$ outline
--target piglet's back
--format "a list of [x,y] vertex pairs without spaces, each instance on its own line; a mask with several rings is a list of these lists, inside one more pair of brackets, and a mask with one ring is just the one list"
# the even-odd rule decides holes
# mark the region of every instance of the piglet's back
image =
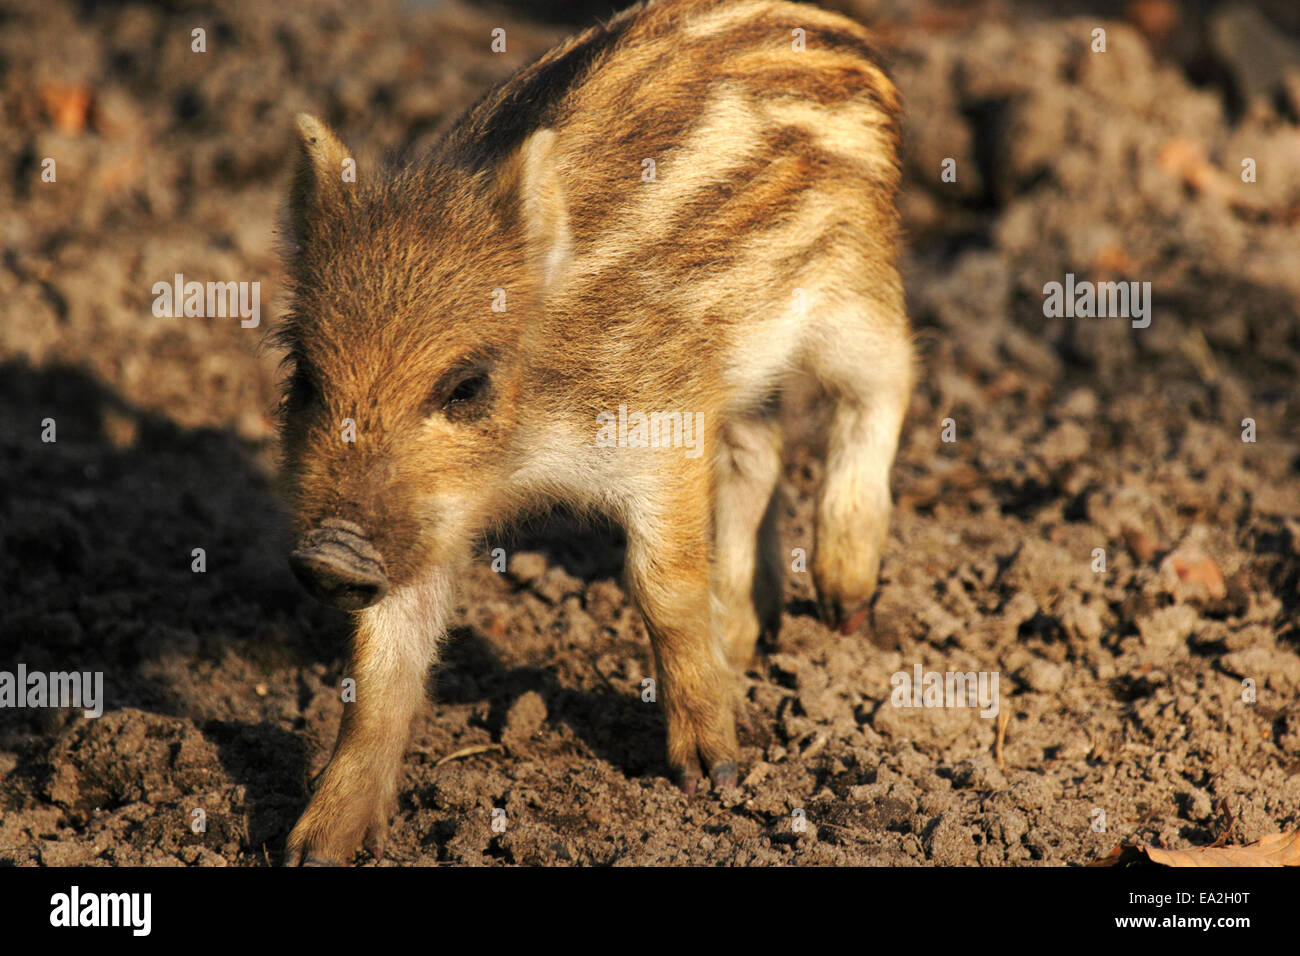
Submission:
[[[500,164],[535,130],[550,127],[557,132],[556,159],[562,171],[575,240],[592,240],[612,219],[645,232],[650,222],[660,224],[663,237],[680,240],[693,230],[695,246],[710,240],[699,217],[731,205],[724,227],[729,238],[758,219],[771,221],[804,190],[823,188],[837,179],[855,181],[860,193],[864,177],[881,189],[873,200],[887,207],[897,186],[898,93],[877,62],[869,31],[843,16],[809,6],[763,0],[666,0],[627,10],[608,23],[585,31],[495,89],[454,128],[442,145],[438,158],[456,165],[483,168]],[[752,184],[755,194],[749,202],[734,201]],[[652,181],[661,188],[638,192],[632,187]]]

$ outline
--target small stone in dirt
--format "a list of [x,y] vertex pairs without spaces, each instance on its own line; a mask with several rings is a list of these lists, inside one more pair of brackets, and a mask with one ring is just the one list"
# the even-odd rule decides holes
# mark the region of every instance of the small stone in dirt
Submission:
[[1073,421],[1065,421],[1052,430],[1038,442],[1034,452],[1050,467],[1058,467],[1085,456],[1091,447],[1091,436],[1088,430]]
[[713,785],[712,791],[722,806],[729,809],[746,803],[749,798],[740,787],[720,787]]
[[1230,651],[1244,650],[1253,647],[1273,647],[1273,637],[1271,632],[1268,628],[1257,625],[1248,625],[1238,630],[1226,630],[1222,638],[1226,649]]
[[534,691],[527,691],[511,707],[507,715],[504,729],[501,734],[501,742],[509,749],[516,752],[526,750],[531,739],[541,728],[547,717],[547,708],[540,694]]
[[625,597],[618,585],[611,581],[599,581],[590,585],[586,590],[585,607],[588,614],[599,623],[606,624],[616,620],[625,602]]
[[960,865],[974,863],[976,856],[976,847],[968,830],[958,822],[956,814],[950,811],[938,815],[929,825],[923,835],[922,843],[929,860],[940,865]]
[[1076,726],[1067,730],[1061,743],[1057,746],[1056,753],[1057,759],[1069,761],[1081,761],[1086,759],[1093,749],[1093,743],[1086,733],[1080,728]]
[[995,815],[995,822],[992,828],[993,833],[1007,846],[1016,846],[1028,831],[1028,822],[1025,815],[1014,809]]
[[1098,402],[1096,394],[1092,390],[1084,388],[1075,388],[1066,398],[1059,407],[1060,415],[1067,417],[1086,419],[1092,419],[1097,415]]
[[875,799],[884,792],[884,788],[877,784],[861,784],[850,787],[848,793],[849,799],[855,802],[867,802]]
[[980,754],[974,757],[960,762],[953,769],[953,786],[959,788],[971,788],[981,791],[994,791],[1004,789],[1008,784],[1005,776],[992,757],[987,754]]
[[546,571],[547,564],[544,556],[536,552],[518,552],[509,559],[508,566],[508,573],[518,584],[527,585],[540,578]]
[[1018,805],[1021,809],[1032,810],[1048,806],[1059,797],[1059,785],[1049,777],[1032,774],[1026,774],[1017,779],[1008,792],[1013,805]]
[[1092,643],[1099,640],[1104,632],[1104,625],[1095,603],[1085,603],[1076,595],[1070,595],[1064,600],[1061,612],[1061,625],[1069,635]]
[[1021,625],[1033,618],[1039,612],[1039,606],[1037,601],[1025,591],[1021,590],[1015,593],[1002,609],[1002,627],[1005,640],[1014,640]]
[[819,723],[830,723],[841,713],[847,714],[848,708],[847,701],[827,688],[809,687],[800,689],[798,700],[808,718]]
[[1055,693],[1062,688],[1064,681],[1064,672],[1060,666],[1044,660],[1033,660],[1021,669],[1017,674],[1017,678],[1033,691],[1044,693]]
[[1136,624],[1144,646],[1157,650],[1170,650],[1185,642],[1191,634],[1199,618],[1197,611],[1189,605],[1179,604],[1157,610],[1137,618]]
[[1208,818],[1213,811],[1213,804],[1208,794],[1200,788],[1192,788],[1185,796],[1185,810],[1188,820],[1199,821]]
[[581,594],[583,589],[582,582],[559,567],[552,567],[538,580],[533,583],[532,588],[534,592],[550,604],[555,605],[561,604],[567,596]]
[[86,847],[79,843],[68,841],[44,841],[40,847],[40,859],[43,866],[50,867],[59,867],[84,865],[88,855]]
[[190,845],[183,847],[177,851],[177,856],[184,862],[191,865],[198,861],[201,855],[203,848],[196,845]]
[[1294,685],[1300,682],[1300,658],[1292,652],[1262,647],[1255,647],[1222,655],[1219,665],[1229,673],[1242,678],[1254,678],[1258,684],[1268,683],[1275,686],[1280,682]]
[[927,792],[922,795],[919,801],[919,807],[921,812],[929,816],[937,815],[946,811],[953,805],[954,801],[951,793],[939,792]]

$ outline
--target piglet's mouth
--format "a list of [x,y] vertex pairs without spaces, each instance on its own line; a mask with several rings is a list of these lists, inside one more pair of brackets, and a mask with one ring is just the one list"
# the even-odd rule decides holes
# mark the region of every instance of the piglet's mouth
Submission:
[[349,611],[359,610],[377,604],[389,590],[389,581],[383,559],[360,527],[343,519],[328,518],[302,537],[288,559],[290,567],[301,584],[315,598],[325,604]]

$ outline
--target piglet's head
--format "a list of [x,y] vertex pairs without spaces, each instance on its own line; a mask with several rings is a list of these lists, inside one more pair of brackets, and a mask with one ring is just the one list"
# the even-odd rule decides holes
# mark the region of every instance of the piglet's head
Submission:
[[291,307],[276,336],[288,366],[281,415],[285,474],[294,516],[295,542],[288,560],[301,583],[319,600],[350,611],[369,607],[437,562],[456,561],[479,532],[508,508],[521,419],[521,384],[529,351],[526,332],[565,261],[568,240],[563,198],[552,162],[554,133],[536,132],[486,166],[436,160],[369,183],[356,174],[352,155],[321,121],[305,115],[298,117],[298,157],[289,201]]

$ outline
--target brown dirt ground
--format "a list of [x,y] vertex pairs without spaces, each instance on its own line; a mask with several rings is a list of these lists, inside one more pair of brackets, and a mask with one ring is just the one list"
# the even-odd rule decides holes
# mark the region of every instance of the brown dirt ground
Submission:
[[[905,269],[923,368],[895,470],[896,514],[879,594],[864,633],[838,637],[816,621],[808,574],[788,575],[782,636],[743,678],[749,721],[739,793],[684,796],[663,777],[661,711],[639,697],[652,665],[643,628],[619,584],[619,535],[557,517],[483,548],[412,741],[386,863],[1078,865],[1129,839],[1182,848],[1300,828],[1300,452],[1296,392],[1300,361],[1300,140],[1292,86],[1258,96],[1199,49],[1203,25],[1156,1],[1056,17],[1024,4],[843,3],[877,25],[910,108],[903,207],[910,240]],[[274,862],[336,735],[346,620],[303,596],[286,569],[271,420],[280,358],[234,320],[153,318],[151,284],[173,276],[262,281],[265,326],[272,326],[285,289],[274,238],[296,110],[320,111],[361,148],[362,169],[383,153],[416,154],[477,94],[573,29],[455,3],[278,5],[90,4],[6,0],[0,17],[0,669],[104,670],[109,708],[97,721],[63,710],[0,710],[0,864],[260,865]],[[999,671],[1006,723],[1002,767],[995,758],[996,722],[961,710],[890,707],[891,673],[923,669]],[[1153,282],[1154,321],[1043,318],[1041,286],[1066,274]],[[792,402],[783,532],[786,549],[811,548],[811,496],[819,476],[812,403]],[[487,555],[498,543],[510,552],[508,574],[493,573]],[[490,55],[486,37],[506,25],[509,53]],[[207,27],[209,53],[190,53],[192,27]],[[1239,182],[1242,156],[1258,160],[1258,183]],[[57,157],[57,184],[39,181],[43,157]],[[1087,48],[1097,25],[1109,31],[1105,55]],[[957,159],[957,183],[939,181],[944,157]],[[190,572],[194,547],[207,549],[207,573]],[[57,420],[57,444],[39,440],[45,417]],[[482,744],[497,748],[440,764],[442,757]],[[193,808],[207,812],[206,833],[188,829]],[[1256,420],[1258,442],[1241,441],[1243,418]],[[505,833],[489,828],[495,807],[507,810]],[[1256,681],[1257,702],[1242,701],[1242,678]],[[943,418],[954,420],[957,441],[940,441]],[[1106,572],[1093,572],[1093,548],[1106,549]]]

